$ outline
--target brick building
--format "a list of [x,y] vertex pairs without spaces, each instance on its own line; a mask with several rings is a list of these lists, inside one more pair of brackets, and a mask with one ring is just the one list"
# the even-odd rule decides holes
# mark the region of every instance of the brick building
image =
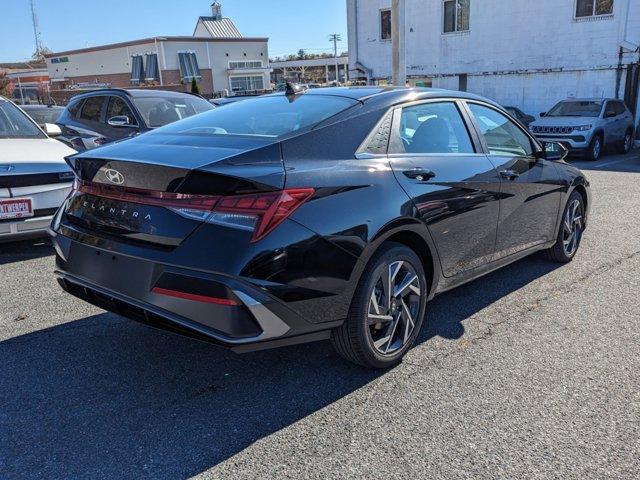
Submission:
[[155,37],[75,50],[47,54],[46,63],[53,89],[70,90],[106,87],[120,88],[147,86],[178,90],[189,90],[193,77],[197,81],[203,94],[208,95],[223,92],[242,92],[268,89],[270,70],[268,56],[268,39],[260,37],[243,37],[230,19],[222,17],[219,3],[213,2],[211,16],[199,17],[193,36],[183,36]]

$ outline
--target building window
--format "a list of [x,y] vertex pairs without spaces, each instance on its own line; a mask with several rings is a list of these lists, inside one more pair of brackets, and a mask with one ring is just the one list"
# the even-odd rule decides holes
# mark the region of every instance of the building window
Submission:
[[391,40],[391,10],[390,9],[386,10],[380,10],[380,40]]
[[470,23],[470,0],[445,0],[443,4],[444,10],[444,15],[443,32],[446,33],[468,31]]
[[236,69],[257,68],[262,68],[262,61],[230,61],[229,64],[229,68],[232,69]]
[[263,76],[235,76],[230,77],[231,87],[232,92],[242,92],[258,90],[264,90],[264,81]]
[[593,17],[597,16],[612,15],[613,13],[614,0],[576,0],[576,18]]
[[201,73],[198,64],[195,52],[178,52],[179,62],[182,80],[185,81],[191,82],[194,77],[197,81],[201,80]]
[[134,85],[138,85],[142,81],[143,77],[143,59],[142,55],[135,55],[131,57],[131,83]]
[[159,79],[158,70],[158,61],[157,54],[153,53],[146,54],[145,81],[155,81]]

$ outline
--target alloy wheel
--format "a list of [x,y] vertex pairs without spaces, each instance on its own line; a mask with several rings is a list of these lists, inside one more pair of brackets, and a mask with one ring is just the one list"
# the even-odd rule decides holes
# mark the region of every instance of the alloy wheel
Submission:
[[597,137],[594,142],[592,150],[592,156],[594,159],[598,159],[600,157],[602,145],[601,146],[601,141],[599,137]]
[[631,150],[632,135],[629,133],[628,132],[625,136],[624,141],[624,146],[623,146],[625,154]]
[[420,308],[420,298],[422,291],[420,280],[414,269],[408,261],[395,261],[383,266],[371,292],[367,318],[368,331],[374,348],[379,354],[387,356],[396,352],[406,345],[415,329]]
[[581,202],[577,199],[574,199],[569,205],[566,211],[564,219],[563,238],[563,245],[564,251],[567,257],[570,257],[574,255],[579,245],[581,239],[583,228],[583,210]]

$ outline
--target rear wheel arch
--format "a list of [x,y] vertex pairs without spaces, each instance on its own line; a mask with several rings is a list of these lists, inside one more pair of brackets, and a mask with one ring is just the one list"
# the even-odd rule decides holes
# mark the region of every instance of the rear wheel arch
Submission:
[[[354,282],[355,286],[359,282],[367,264],[384,245],[390,243],[397,243],[406,246],[416,253],[420,259],[426,275],[429,298],[431,298],[436,290],[438,279],[437,273],[440,267],[439,261],[435,247],[430,239],[425,237],[419,225],[406,225],[402,227],[390,230],[381,235],[379,235],[361,257],[361,268]],[[422,228],[427,228],[422,224]]]

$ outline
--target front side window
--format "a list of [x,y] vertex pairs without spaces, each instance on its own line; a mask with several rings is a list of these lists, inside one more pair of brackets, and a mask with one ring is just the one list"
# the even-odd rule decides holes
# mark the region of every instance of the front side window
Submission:
[[0,138],[45,138],[44,133],[18,108],[10,102],[0,97]]
[[444,19],[443,32],[446,33],[468,31],[470,24],[470,0],[445,0],[443,4],[444,14]]
[[550,117],[559,117],[563,116],[578,117],[598,117],[602,111],[603,101],[561,101],[552,108],[545,116]]
[[118,116],[126,116],[129,120],[129,124],[133,125],[137,125],[135,118],[126,102],[122,99],[118,97],[112,96],[110,98],[107,110],[107,120],[113,117]]
[[262,96],[228,104],[221,108],[216,108],[209,112],[167,126],[159,130],[161,133],[196,135],[246,135],[271,138],[279,137],[301,129],[315,125],[359,103],[352,99],[335,96],[325,96],[301,95],[292,101],[284,95],[275,95],[271,96]]
[[396,153],[435,154],[470,154],[475,152],[468,132],[464,122],[455,104],[451,102],[442,103],[427,103],[403,108],[400,123],[400,135],[405,152],[395,152]]
[[264,81],[263,76],[240,76],[236,77],[230,77],[231,89],[234,92],[242,92],[258,90],[264,90]]
[[503,156],[531,156],[533,152],[532,144],[528,136],[513,122],[497,111],[481,105],[470,103],[469,107],[477,122],[483,135],[489,149],[490,155]]
[[81,111],[80,118],[84,120],[91,121],[99,122],[101,119],[101,112],[105,97],[101,96],[95,96],[87,99],[84,104]]
[[194,78],[198,81],[202,79],[197,59],[195,52],[178,52],[179,62],[182,79],[190,82]]
[[391,40],[391,10],[380,10],[380,40]]
[[576,18],[592,17],[613,14],[614,0],[576,0]]

